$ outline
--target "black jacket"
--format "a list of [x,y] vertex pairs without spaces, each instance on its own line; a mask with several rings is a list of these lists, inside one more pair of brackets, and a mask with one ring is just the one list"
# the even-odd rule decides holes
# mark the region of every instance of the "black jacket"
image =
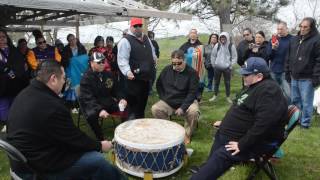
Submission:
[[7,138],[8,142],[17,148],[26,157],[30,164],[36,171],[45,173],[54,172],[67,169],[85,153],[89,151],[100,151],[101,147],[101,143],[92,139],[78,129],[74,124],[70,113],[67,107],[65,107],[63,100],[44,84],[37,80],[33,80],[30,85],[19,94],[15,99],[11,107],[8,120],[8,134]]
[[190,39],[182,45],[179,49],[181,50],[186,54],[188,49],[191,47],[196,47],[200,45],[202,45],[202,43],[198,40],[196,40],[196,42],[192,44],[190,41]]
[[110,113],[112,112],[119,111],[118,106],[118,101],[121,99],[125,99],[125,94],[124,90],[119,88],[118,80],[117,82],[111,72],[104,71],[100,73],[94,71],[90,68],[83,76],[80,83],[80,95],[79,99],[82,107],[84,109],[85,113],[88,117],[97,116],[102,109],[103,109]]
[[254,37],[253,40],[248,42],[249,41],[243,40],[238,44],[237,49],[238,60],[237,61],[238,65],[240,66],[244,65],[244,63],[247,59],[245,57],[245,52],[246,52],[248,48],[250,43],[254,43]]
[[285,70],[286,74],[290,74],[294,79],[312,79],[316,80],[320,78],[320,36],[317,30],[313,30],[309,34],[305,36],[301,36],[299,32],[295,37],[291,38],[287,55],[286,59]]
[[[65,46],[63,50],[61,55],[62,57],[61,63],[65,68],[68,67],[70,59],[71,58],[73,57],[73,54],[69,44]],[[79,42],[77,42],[78,54],[79,55],[87,54],[87,51],[83,45]]]
[[274,80],[270,79],[265,79],[244,89],[237,97],[235,101],[226,114],[223,120],[219,132],[238,142],[239,151],[246,151],[255,145],[262,142],[272,142],[276,140],[280,140],[282,138],[286,122],[287,112],[287,102],[280,88]]
[[[19,52],[17,48],[13,47],[9,47],[9,52],[6,63],[0,60],[0,97],[5,97],[7,96],[14,97],[24,88],[28,85],[29,81],[29,77],[27,64],[23,55]],[[1,55],[2,55],[3,50],[0,51]],[[10,76],[12,74],[15,76]]]
[[167,65],[162,71],[157,81],[156,86],[159,97],[162,100],[172,107],[176,109],[180,107],[185,111],[186,111],[196,98],[196,93],[198,88],[199,82],[198,76],[195,70],[187,65],[184,71],[180,72],[174,71],[172,65]]
[[252,49],[246,49],[244,57],[245,60],[251,57],[260,57],[264,59],[267,63],[268,65],[269,60],[269,56],[267,52],[268,41],[264,41],[260,47],[259,46],[258,52],[253,52]]

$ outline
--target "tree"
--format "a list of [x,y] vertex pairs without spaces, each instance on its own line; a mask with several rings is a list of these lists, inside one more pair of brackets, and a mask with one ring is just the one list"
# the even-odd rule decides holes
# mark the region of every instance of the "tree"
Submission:
[[289,1],[287,0],[179,0],[166,0],[162,1],[154,0],[141,0],[142,2],[154,7],[162,9],[168,8],[172,4],[176,5],[180,5],[184,3],[190,3],[182,9],[182,12],[188,12],[193,14],[197,16],[201,19],[209,19],[218,16],[220,21],[220,27],[221,31],[232,31],[225,28],[230,26],[230,24],[234,24],[236,22],[240,22],[246,19],[253,17],[257,17],[267,19],[272,19],[279,9],[280,7],[288,5]]

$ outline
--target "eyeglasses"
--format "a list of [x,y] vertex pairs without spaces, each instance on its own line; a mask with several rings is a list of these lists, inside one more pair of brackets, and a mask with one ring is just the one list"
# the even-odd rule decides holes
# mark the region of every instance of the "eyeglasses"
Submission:
[[132,27],[136,28],[140,28],[144,25],[140,24],[137,24]]
[[100,65],[100,64],[104,64],[106,63],[102,60],[98,62],[95,62]]
[[175,66],[179,66],[184,62],[180,61],[182,62],[175,62],[177,63],[172,62],[172,65]]
[[45,39],[44,41],[40,41],[36,43],[40,45],[42,44],[45,44],[46,43]]
[[243,34],[243,37],[249,36],[251,34]]

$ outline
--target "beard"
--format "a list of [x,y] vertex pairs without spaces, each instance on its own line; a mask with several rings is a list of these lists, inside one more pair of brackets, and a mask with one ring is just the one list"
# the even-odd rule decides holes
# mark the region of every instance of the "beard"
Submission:
[[142,37],[142,32],[134,32],[133,34],[137,37],[139,38]]

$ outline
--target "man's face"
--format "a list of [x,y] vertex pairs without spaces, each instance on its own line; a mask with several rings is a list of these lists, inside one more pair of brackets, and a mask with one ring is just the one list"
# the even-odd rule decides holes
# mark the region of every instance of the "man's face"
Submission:
[[252,34],[250,32],[246,30],[246,31],[243,32],[243,34],[244,40],[248,41],[252,41]]
[[226,44],[227,40],[228,39],[224,36],[222,36],[220,37],[220,41],[222,44]]
[[131,31],[136,37],[140,38],[142,36],[143,28],[142,29],[143,25],[141,24],[137,24],[131,27]]
[[300,34],[304,36],[305,35],[306,35],[311,31],[310,22],[305,20],[304,22],[303,20],[299,26],[300,28]]
[[281,37],[283,37],[287,35],[288,34],[288,30],[286,26],[283,24],[278,24],[277,29],[277,34]]
[[75,37],[74,36],[70,36],[68,40],[68,41],[71,47],[72,46],[76,46],[77,41]]
[[198,39],[198,35],[196,30],[194,29],[190,31],[189,35],[189,39],[193,41],[197,40]]
[[100,72],[104,71],[104,60],[100,60],[102,61],[96,62],[92,61],[90,62],[92,70],[95,72]]
[[180,72],[182,72],[185,68],[186,65],[183,59],[184,58],[181,58],[175,57],[171,59],[173,68],[173,70]]
[[260,73],[256,74],[252,73],[254,74],[243,75],[244,84],[245,86],[249,86],[254,84],[260,81],[261,80],[262,80],[263,75]]
[[52,75],[52,78],[51,83],[53,91],[57,94],[61,94],[60,93],[65,83],[65,74],[64,69],[65,68],[61,67],[61,72],[62,72],[60,76],[59,76],[55,74]]

